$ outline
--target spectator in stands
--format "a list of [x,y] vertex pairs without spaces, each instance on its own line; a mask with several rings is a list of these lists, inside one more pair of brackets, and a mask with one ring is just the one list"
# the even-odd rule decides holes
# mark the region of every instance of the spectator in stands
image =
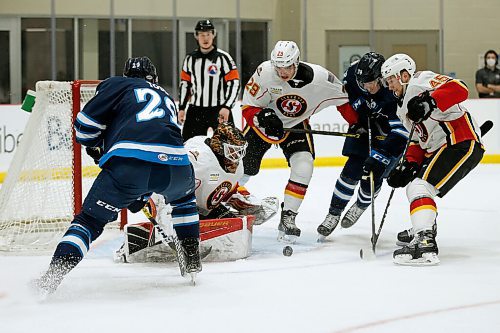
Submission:
[[498,63],[498,54],[493,50],[488,50],[484,56],[484,68],[479,69],[476,73],[476,89],[480,98],[500,98],[500,69],[497,67]]

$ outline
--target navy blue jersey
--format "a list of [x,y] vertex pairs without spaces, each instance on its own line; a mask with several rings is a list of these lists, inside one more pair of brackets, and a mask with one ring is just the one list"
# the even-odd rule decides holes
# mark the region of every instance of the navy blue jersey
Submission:
[[174,101],[162,87],[140,78],[118,77],[112,77],[100,83],[97,87],[96,94],[78,114],[74,124],[77,141],[83,145],[94,147],[103,147],[104,153],[98,165],[103,166],[112,156],[118,156],[138,159],[156,163],[174,165],[189,165],[190,163],[184,148],[180,129],[176,122],[177,112]]
[[397,156],[401,153],[408,138],[408,134],[397,114],[397,99],[391,91],[387,88],[382,86],[377,93],[373,95],[360,88],[356,80],[355,71],[357,63],[353,63],[344,74],[343,83],[351,105],[357,112],[359,116],[358,122],[365,128],[368,128],[368,120],[371,116],[371,127],[373,136],[386,137],[384,140],[374,140],[374,147],[387,153],[393,156]]

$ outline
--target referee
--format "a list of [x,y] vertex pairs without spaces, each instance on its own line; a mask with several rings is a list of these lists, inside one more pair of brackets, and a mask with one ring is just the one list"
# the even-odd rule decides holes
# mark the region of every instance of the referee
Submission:
[[[181,73],[178,120],[180,124],[184,124],[182,133],[184,140],[200,135],[206,135],[209,128],[215,129],[219,122],[227,121],[233,122],[231,110],[238,96],[239,88],[239,75],[235,63],[228,53],[216,47],[214,40],[216,36],[216,29],[209,19],[198,21],[195,28],[195,37],[198,43],[198,48],[193,52],[187,55],[184,60]],[[188,113],[185,111],[189,101]]]

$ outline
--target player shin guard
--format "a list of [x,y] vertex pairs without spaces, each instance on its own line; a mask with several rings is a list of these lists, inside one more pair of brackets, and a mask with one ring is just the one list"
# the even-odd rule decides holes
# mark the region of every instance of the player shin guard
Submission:
[[437,209],[435,201],[429,197],[424,197],[413,200],[410,205],[410,215],[413,228],[414,232],[417,233],[423,230],[432,230],[434,226],[437,215]]
[[289,210],[296,213],[298,210],[303,200],[307,190],[307,185],[302,184],[289,180],[289,181],[285,189],[284,203],[283,210],[285,211]]

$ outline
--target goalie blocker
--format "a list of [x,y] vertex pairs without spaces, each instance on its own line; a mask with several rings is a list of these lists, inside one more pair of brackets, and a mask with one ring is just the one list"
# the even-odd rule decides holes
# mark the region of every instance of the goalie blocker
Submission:
[[[200,220],[200,231],[201,245],[200,255],[202,259],[213,261],[228,261],[242,259],[247,257],[251,254],[253,225],[255,218],[253,215],[230,218]],[[115,262],[158,262],[175,261],[175,252],[161,242],[161,235],[158,235],[156,230],[151,222],[137,223],[139,224],[126,225],[124,229],[125,233],[125,242],[115,254]]]

